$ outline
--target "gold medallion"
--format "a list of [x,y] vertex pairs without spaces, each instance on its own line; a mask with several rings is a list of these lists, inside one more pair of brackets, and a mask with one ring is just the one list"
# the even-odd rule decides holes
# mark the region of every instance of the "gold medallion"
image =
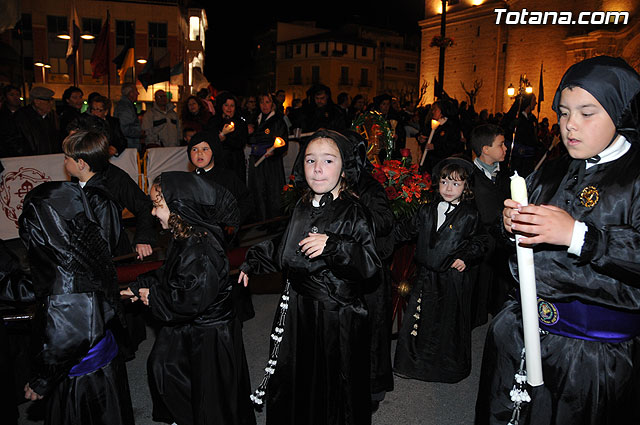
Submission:
[[264,131],[264,133],[268,135],[269,133],[270,135],[270,129],[268,128],[267,127]]
[[582,205],[586,207],[590,208],[596,205],[599,200],[599,193],[595,186],[586,186],[581,192],[579,198]]

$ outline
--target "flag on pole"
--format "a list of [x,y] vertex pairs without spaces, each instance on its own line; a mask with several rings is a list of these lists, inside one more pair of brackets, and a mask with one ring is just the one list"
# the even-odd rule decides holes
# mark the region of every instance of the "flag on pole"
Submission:
[[147,59],[147,61],[140,74],[138,74],[138,79],[141,83],[143,87],[146,91],[151,82],[154,65],[153,48],[150,48],[150,53]]
[[67,63],[75,61],[75,57],[80,41],[80,30],[79,26],[78,26],[80,22],[78,18],[77,11],[75,6],[75,2],[72,2],[71,13],[69,24],[69,31],[68,35],[70,36],[68,43],[66,55],[66,59]]
[[181,59],[179,62],[170,69],[170,84],[179,85],[184,85],[184,63]]
[[120,79],[120,84],[123,84],[125,75],[129,68],[134,67],[134,49],[132,44],[134,40],[128,40],[127,42],[119,54],[114,58],[112,62],[116,65]]
[[109,70],[109,63],[108,59],[109,55],[108,48],[108,38],[110,30],[110,14],[107,10],[107,16],[97,40],[90,62],[92,70],[92,77],[95,78],[108,74]]
[[540,102],[544,101],[544,97],[543,80],[543,63],[541,63],[540,75],[539,82],[539,87],[538,102]]
[[154,60],[152,51],[142,72],[137,76],[146,91],[149,85],[170,80],[170,56],[169,51],[156,62]]

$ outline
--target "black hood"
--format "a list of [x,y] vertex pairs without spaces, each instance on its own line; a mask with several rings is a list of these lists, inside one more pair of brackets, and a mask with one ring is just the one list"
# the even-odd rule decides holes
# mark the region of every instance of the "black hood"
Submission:
[[221,149],[221,143],[218,135],[213,132],[204,131],[194,134],[190,140],[187,146],[187,155],[190,162],[195,166],[195,165],[191,159],[190,153],[193,147],[198,144],[202,142],[206,142],[209,146],[212,152],[212,158],[215,162],[216,155],[220,153]]
[[230,192],[209,179],[203,178],[193,173],[178,171],[161,173],[161,186],[162,194],[170,211],[178,215],[187,223],[207,229],[224,241],[223,232],[224,227],[232,227],[237,228],[239,224],[239,214],[236,200]]
[[559,104],[562,91],[568,87],[579,87],[587,91],[601,104],[612,120],[619,134],[623,134],[630,142],[638,141],[638,126],[639,122],[638,105],[638,93],[640,93],[640,75],[621,58],[605,56],[597,56],[574,64],[567,70],[562,79],[555,94],[552,107],[559,117]]
[[305,177],[304,170],[304,160],[306,148],[311,141],[321,138],[327,138],[333,140],[336,144],[340,152],[342,161],[342,170],[345,175],[345,179],[349,187],[355,187],[359,179],[360,167],[358,163],[358,159],[356,153],[358,149],[350,140],[341,133],[331,130],[319,130],[310,136],[307,143],[301,143],[300,149],[293,168],[294,182],[297,187],[304,188],[308,187]]

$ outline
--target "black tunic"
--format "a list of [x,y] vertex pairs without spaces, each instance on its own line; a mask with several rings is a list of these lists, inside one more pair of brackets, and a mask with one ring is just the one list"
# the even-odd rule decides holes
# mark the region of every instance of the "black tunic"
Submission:
[[[588,226],[580,257],[575,257],[561,247],[540,244],[534,251],[537,295],[550,302],[577,301],[618,311],[638,312],[640,308],[640,195],[640,173],[638,166],[640,154],[634,144],[627,153],[615,161],[596,165],[585,171],[582,179],[580,169],[586,162],[565,157],[547,162],[527,180],[531,204],[551,204],[565,209],[570,215]],[[531,406],[525,405],[521,423],[616,425],[640,423],[640,412],[637,407],[640,403],[640,336],[615,344],[567,337],[549,333],[540,337],[544,386],[538,387]],[[487,334],[476,413],[476,424],[502,424],[509,420],[513,406],[509,397],[523,346],[520,304],[512,299],[492,323]],[[580,202],[581,191],[587,186],[594,186],[599,194],[599,201],[591,208]],[[547,417],[546,422],[540,422],[540,417]]]
[[[410,294],[405,319],[400,330],[395,356],[394,371],[402,376],[428,381],[455,383],[468,376],[471,369],[471,294],[477,274],[477,266],[486,251],[487,239],[479,219],[479,215],[472,201],[463,201],[449,214],[439,229],[436,229],[438,201],[422,206],[413,219],[400,223],[393,232],[397,241],[406,241],[418,236],[415,254],[415,260],[419,267],[417,280]],[[450,267],[457,258],[465,262],[466,268],[462,273]]]
[[[374,239],[363,209],[355,200],[346,194],[337,199],[322,207],[314,207],[307,203],[300,202],[294,212],[278,251],[270,241],[265,241],[251,248],[241,269],[247,273],[266,273],[282,269],[290,285],[289,298],[285,323],[274,373],[268,383],[266,394],[267,424],[296,425],[371,424],[370,406],[369,329],[366,305],[363,300],[361,285],[378,272],[380,262],[375,251]],[[318,233],[325,233],[330,237],[321,256],[310,260],[298,251],[298,243],[315,227]],[[280,319],[276,313],[275,324]]]
[[108,245],[102,237],[84,194],[77,184],[69,182],[47,182],[33,189],[25,198],[24,211],[20,218],[20,236],[26,246],[33,279],[37,307],[33,322],[33,327],[30,388],[47,399],[47,413],[45,424],[96,424],[113,425],[134,423],[126,370],[121,358],[117,356],[95,371],[70,377],[71,370],[88,354],[89,350],[110,337],[110,321],[115,317],[121,317],[117,303],[119,298],[115,270],[111,261]]
[[376,251],[381,260],[383,266],[377,275],[372,279],[371,286],[366,289],[365,298],[369,312],[369,317],[371,325],[371,392],[378,399],[382,397],[382,393],[393,390],[394,386],[393,381],[391,349],[392,317],[392,293],[390,269],[394,245],[392,233],[395,222],[394,214],[390,207],[388,199],[381,184],[367,171],[363,171],[358,182],[357,191],[361,202],[370,213],[376,238]]
[[282,137],[286,143],[288,139],[288,132],[287,127],[280,113],[276,113],[268,119],[262,119],[255,129],[249,140],[251,151],[248,167],[248,186],[255,203],[255,218],[260,221],[276,217],[282,214],[281,192],[285,182],[284,167],[282,158],[288,146],[285,146],[274,150],[272,155],[264,160],[258,167],[253,166],[274,142],[276,137]]
[[225,140],[219,142],[222,149],[221,155],[216,155],[216,164],[233,172],[242,182],[246,182],[246,163],[244,149],[247,143],[249,137],[247,124],[243,118],[238,114],[228,120],[220,114],[215,116],[206,124],[206,130],[218,134],[222,131],[223,127],[231,122],[234,122],[234,131],[225,135]]
[[193,227],[193,234],[185,238],[175,237],[171,239],[164,265],[157,270],[141,275],[131,289],[135,292],[140,288],[149,288],[149,306],[152,316],[162,324],[149,357],[147,367],[153,403],[153,420],[163,422],[176,422],[182,425],[198,424],[251,425],[255,420],[249,397],[251,391],[240,323],[235,315],[231,294],[233,283],[229,278],[229,264],[224,251],[224,226],[237,226],[237,205],[232,195],[222,187],[185,171],[162,173],[162,192],[170,210]]

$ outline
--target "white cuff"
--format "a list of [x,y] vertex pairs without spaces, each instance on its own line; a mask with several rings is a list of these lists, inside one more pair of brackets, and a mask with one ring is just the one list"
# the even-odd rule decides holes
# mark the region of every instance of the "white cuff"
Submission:
[[570,245],[567,252],[576,256],[580,255],[584,243],[585,235],[589,227],[584,223],[576,220],[574,221],[573,232]]

